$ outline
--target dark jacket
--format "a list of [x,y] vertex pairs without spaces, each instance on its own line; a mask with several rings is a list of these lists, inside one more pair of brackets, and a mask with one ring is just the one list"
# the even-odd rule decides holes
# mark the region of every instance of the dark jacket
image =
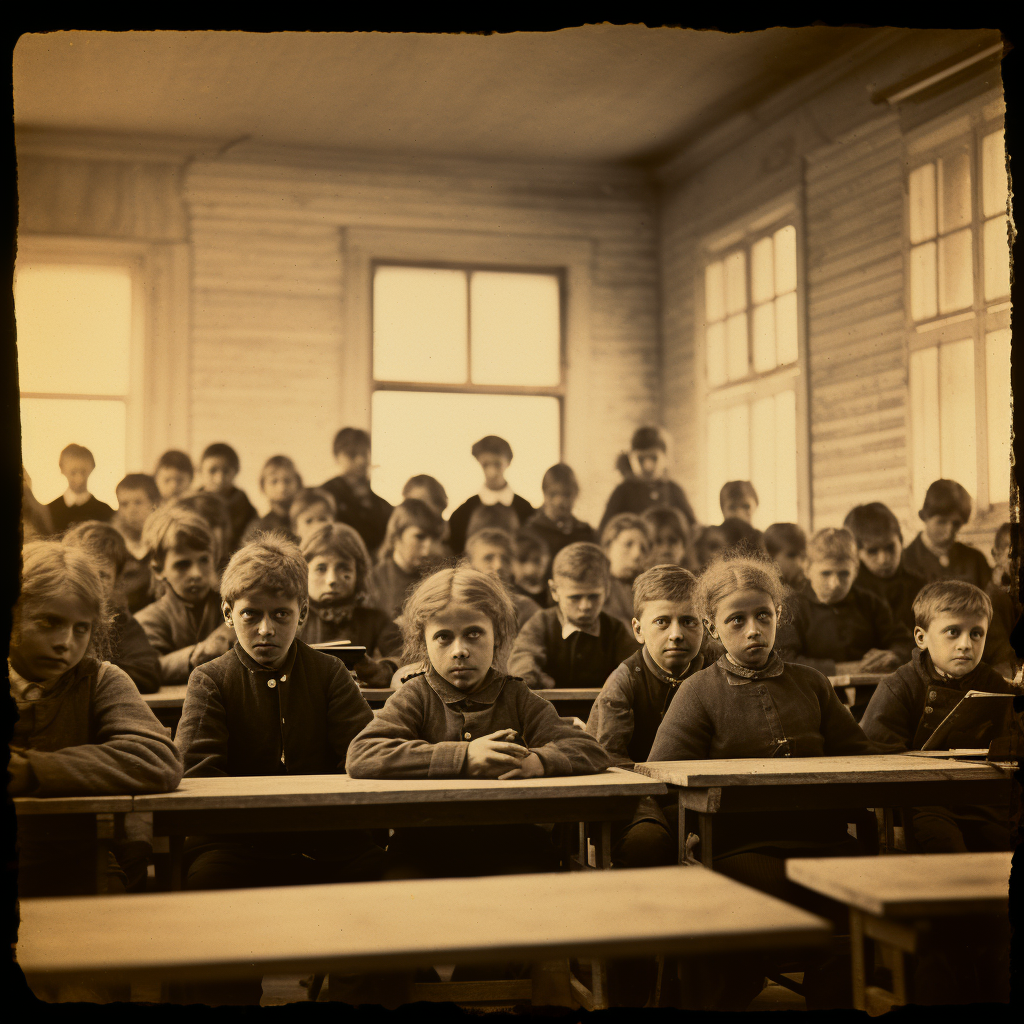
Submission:
[[127,673],[141,693],[154,693],[159,690],[162,680],[160,657],[150,643],[143,629],[132,615],[120,608],[114,615],[112,624],[113,634],[111,645],[110,661]]
[[562,529],[540,509],[529,516],[523,525],[544,540],[548,547],[552,559],[563,548],[572,543],[582,542],[597,543],[597,537],[592,527],[587,523],[573,517],[568,531]]
[[321,485],[321,489],[327,491],[334,497],[337,508],[337,520],[350,526],[361,536],[371,556],[378,549],[383,541],[388,521],[393,510],[393,506],[370,489],[366,495],[358,496],[342,476],[337,476]]
[[509,661],[509,672],[524,680],[529,688],[600,688],[614,669],[640,647],[634,637],[619,620],[600,612],[600,636],[595,636],[577,631],[567,639],[562,638],[562,621],[557,606],[537,612],[523,626],[514,644]]
[[45,506],[49,513],[53,528],[54,534],[61,534],[71,526],[81,522],[96,520],[103,522],[109,522],[114,516],[114,511],[110,506],[91,495],[85,504],[76,506],[67,507],[62,494]]
[[[453,552],[457,555],[461,555],[464,551],[467,531],[473,512],[484,505],[481,499],[476,493],[453,511],[448,521],[449,531],[449,544]],[[534,512],[533,506],[524,498],[514,493],[511,507],[519,521],[520,525],[524,525]]]
[[982,552],[971,546],[954,541],[949,554],[949,566],[943,566],[936,555],[925,547],[920,532],[911,543],[905,547],[901,559],[902,566],[908,571],[922,578],[928,583],[941,579],[958,579],[974,584],[983,590],[991,578],[992,570]]
[[609,499],[597,531],[599,537],[608,522],[614,515],[625,512],[640,514],[655,505],[667,505],[678,509],[686,518],[691,527],[696,523],[696,517],[685,493],[681,487],[672,480],[667,479],[647,481],[634,476],[625,480],[614,489]]
[[906,626],[909,630],[914,631],[915,621],[912,606],[916,595],[925,584],[925,580],[906,569],[901,563],[891,578],[878,577],[861,562],[855,582],[855,586],[872,592],[887,604],[895,621]]
[[467,695],[430,670],[408,680],[386,703],[377,715],[350,744],[347,762],[348,773],[355,778],[417,778],[458,777],[466,774],[466,752],[471,740],[504,729],[515,729],[544,765],[545,775],[558,776],[597,773],[608,767],[612,761],[602,747],[582,730],[561,719],[551,702],[531,692],[522,680],[491,670],[482,689]]
[[232,487],[225,500],[229,515],[231,524],[229,543],[232,551],[240,546],[244,532],[251,521],[257,517],[257,513],[244,491],[236,487]]

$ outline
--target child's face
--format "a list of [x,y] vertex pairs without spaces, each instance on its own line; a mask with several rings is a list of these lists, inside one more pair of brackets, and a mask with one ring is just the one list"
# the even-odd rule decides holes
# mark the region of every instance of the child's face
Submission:
[[605,553],[609,560],[611,576],[632,582],[645,567],[649,553],[649,543],[645,534],[638,529],[627,529],[619,533],[607,546]]
[[297,631],[307,615],[307,604],[294,597],[285,597],[278,591],[256,590],[245,594],[233,603],[222,602],[222,611],[228,625],[232,626],[238,641],[247,654],[262,666],[272,670],[282,667]]
[[993,547],[992,553],[996,569],[1005,574],[1010,574],[1010,554],[1011,546],[1008,538],[1004,543]]
[[485,485],[488,489],[502,490],[506,484],[504,474],[511,462],[504,456],[492,453],[483,453],[477,458],[484,475]]
[[577,493],[574,489],[558,485],[552,485],[543,491],[543,511],[548,517],[556,522],[569,519],[572,515]]
[[355,590],[357,575],[356,566],[349,560],[333,552],[323,552],[312,557],[308,564],[308,584],[309,596],[312,601],[325,604],[343,604],[352,599]]
[[351,452],[339,452],[335,457],[335,461],[341,476],[350,478],[359,481],[367,481],[370,465],[370,449],[358,449]]
[[105,596],[109,598],[114,589],[117,579],[117,570],[113,562],[94,553],[93,558],[96,569],[104,589]]
[[202,460],[199,470],[199,486],[201,490],[226,495],[230,493],[237,472],[228,459],[222,456],[212,456]]
[[65,457],[60,464],[60,470],[67,480],[70,490],[76,494],[83,494],[87,489],[88,479],[93,469],[92,463],[87,459],[76,457]]
[[727,539],[722,531],[715,527],[706,527],[703,531],[698,542],[697,553],[702,565],[707,565],[719,551],[723,550],[727,545]]
[[560,609],[566,621],[580,629],[592,629],[596,624],[608,594],[607,581],[600,575],[595,575],[576,581],[561,575],[556,575],[548,582],[552,598]]
[[637,641],[646,646],[654,661],[665,671],[674,676],[681,675],[700,649],[704,628],[691,600],[681,601],[658,600],[649,602],[643,607],[640,617],[632,620],[633,631]]
[[635,474],[643,480],[653,480],[658,479],[662,476],[667,465],[667,458],[665,452],[658,448],[634,450],[630,454],[630,460]]
[[803,549],[782,549],[774,555],[774,559],[786,583],[793,585],[799,582],[804,578],[807,561],[807,555]]
[[834,604],[844,599],[852,588],[856,576],[857,564],[852,562],[832,559],[819,559],[809,563],[807,570],[807,577],[818,600],[824,604]]
[[426,623],[424,635],[429,659],[435,671],[453,686],[465,692],[473,692],[481,687],[493,662],[495,641],[493,624],[487,615],[468,605],[455,603],[449,606]]
[[721,641],[731,659],[737,664],[750,668],[760,668],[767,662],[774,644],[778,618],[778,612],[770,595],[760,590],[750,589],[735,592],[721,601],[715,610],[713,622],[704,621],[711,633]]
[[665,564],[682,565],[686,552],[685,542],[678,532],[669,527],[663,527],[657,531],[651,553],[651,565]]
[[512,564],[513,579],[518,585],[537,592],[543,588],[548,567],[548,559],[541,553],[535,553],[522,560],[513,559]]
[[174,499],[185,493],[192,483],[192,478],[189,474],[169,466],[163,466],[156,470],[154,477],[157,488],[162,500],[166,502]]
[[511,582],[512,576],[512,560],[507,550],[499,546],[479,542],[471,546],[470,563],[471,567],[487,574],[495,576],[507,583]]
[[899,568],[902,551],[902,543],[897,535],[892,534],[885,537],[877,538],[869,538],[866,543],[858,548],[860,561],[870,572],[879,577],[887,579],[892,577]]
[[48,599],[44,605],[24,608],[18,624],[18,642],[11,641],[10,660],[15,669],[22,677],[31,682],[45,684],[54,682],[67,671],[79,663],[89,647],[96,610],[76,595],[67,594]]
[[146,520],[156,507],[144,491],[133,489],[121,489],[116,492],[118,503],[118,513],[121,520],[128,528],[136,532],[141,532]]
[[196,604],[204,600],[213,585],[214,554],[209,550],[199,550],[185,546],[175,546],[166,552],[163,568],[153,570],[155,576],[165,582],[178,597],[189,603]]
[[419,526],[412,525],[405,528],[396,539],[393,554],[394,559],[402,567],[412,570],[418,569],[427,564],[430,559],[434,538]]
[[744,495],[726,502],[722,505],[723,519],[738,518],[751,525],[757,506],[757,502],[751,495]]
[[924,533],[932,548],[944,552],[950,550],[964,521],[957,515],[934,515],[923,519]]
[[301,540],[319,526],[333,522],[333,518],[329,506],[321,502],[312,505],[294,517],[293,528],[295,533]]
[[960,678],[971,672],[979,663],[983,654],[988,627],[988,618],[983,614],[941,612],[935,616],[927,629],[915,626],[914,635],[917,646],[922,650],[928,651],[934,666],[940,671],[955,678]]
[[295,474],[289,470],[281,468],[273,468],[264,475],[262,488],[270,504],[276,508],[286,508],[299,489],[299,482]]

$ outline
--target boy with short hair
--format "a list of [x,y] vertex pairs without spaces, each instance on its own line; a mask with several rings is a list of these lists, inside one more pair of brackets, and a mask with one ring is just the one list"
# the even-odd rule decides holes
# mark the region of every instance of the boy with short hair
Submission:
[[158,600],[140,610],[137,619],[160,658],[163,685],[186,684],[193,667],[220,656],[230,648],[235,636],[220,613],[215,570],[216,543],[207,523],[196,513],[175,505],[166,505],[147,519],[143,534],[154,576],[164,584],[164,593]]
[[779,628],[775,645],[784,661],[809,665],[827,676],[891,671],[910,659],[912,641],[908,628],[894,621],[888,606],[877,595],[854,585],[859,564],[856,543],[851,533],[844,529],[827,528],[814,533],[808,545],[807,584],[786,599],[790,616]]
[[729,547],[728,539],[725,532],[721,526],[705,525],[700,530],[694,544],[695,555],[699,567],[704,568],[722,551]]
[[329,493],[335,502],[337,520],[351,526],[359,533],[372,557],[381,545],[393,507],[390,503],[372,491],[370,484],[370,467],[371,439],[367,431],[347,426],[337,432],[333,444],[333,455],[340,473],[321,485],[320,489]]
[[198,473],[198,490],[219,495],[226,504],[231,522],[227,554],[237,547],[248,524],[257,517],[257,512],[245,493],[233,484],[240,468],[238,454],[230,445],[223,443],[213,443],[204,450]]
[[142,530],[147,519],[160,504],[160,495],[153,478],[146,474],[134,473],[125,476],[118,484],[115,491],[119,507],[111,523],[122,536],[127,550],[127,561],[119,574],[117,590],[125,599],[128,611],[134,613],[153,600],[152,579],[148,564],[147,551],[142,541]]
[[161,455],[154,470],[153,477],[162,503],[168,503],[186,494],[191,487],[194,476],[194,468],[191,460],[186,453],[178,450],[168,450]]
[[609,561],[610,581],[609,594],[604,606],[605,613],[622,621],[630,630],[633,617],[632,587],[636,578],[649,564],[651,540],[645,521],[639,516],[628,513],[622,513],[613,517],[603,529],[600,540],[601,547]]
[[513,510],[520,526],[534,513],[533,507],[526,499],[515,493],[504,477],[513,457],[511,446],[505,439],[489,434],[473,444],[470,452],[479,463],[484,475],[484,484],[478,493],[470,497],[452,513],[449,519],[449,545],[456,556],[463,553],[468,535],[470,519],[476,509],[485,506],[501,505]]
[[720,506],[724,521],[734,517],[740,519],[752,526],[753,516],[759,504],[757,492],[750,481],[729,481],[723,485],[720,491]]
[[68,482],[68,488],[63,494],[45,506],[49,513],[55,533],[59,534],[75,523],[91,520],[107,522],[113,517],[114,511],[109,505],[96,499],[88,490],[88,479],[95,467],[95,460],[89,449],[77,444],[69,444],[60,452],[59,469]]
[[549,588],[555,605],[534,615],[519,632],[509,660],[509,674],[522,678],[531,688],[594,688],[602,686],[609,674],[638,648],[636,640],[621,622],[601,611],[609,592],[611,579],[608,560],[598,545],[579,542],[564,547],[553,560]]
[[515,534],[513,540],[514,546],[512,562],[513,590],[531,599],[541,608],[552,607],[552,601],[547,587],[551,558],[550,552],[544,539],[528,527],[522,527]]
[[594,543],[597,539],[592,526],[573,516],[573,508],[579,495],[579,486],[574,472],[568,464],[560,463],[549,468],[545,473],[542,480],[543,503],[541,508],[528,517],[524,525],[544,540],[552,558],[569,543],[584,542]]
[[465,553],[471,567],[487,574],[498,577],[507,587],[516,612],[518,630],[535,614],[540,611],[540,606],[529,597],[515,591],[512,587],[512,567],[514,556],[514,543],[511,535],[503,530],[484,529],[471,534],[466,542]]
[[270,506],[266,515],[250,521],[242,536],[243,543],[255,538],[259,533],[276,531],[288,535],[290,531],[289,511],[293,499],[302,488],[301,476],[290,458],[283,455],[275,455],[266,461],[260,475],[260,487]]
[[784,581],[794,589],[802,587],[806,582],[804,571],[807,564],[807,536],[798,524],[790,523],[773,523],[765,530],[763,536],[765,546],[768,553],[778,566]]

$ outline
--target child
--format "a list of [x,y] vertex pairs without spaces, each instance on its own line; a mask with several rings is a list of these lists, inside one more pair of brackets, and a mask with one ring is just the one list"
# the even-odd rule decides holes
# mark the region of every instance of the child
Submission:
[[158,460],[153,475],[162,503],[168,503],[186,494],[192,485],[194,471],[192,461],[186,453],[178,450],[167,450]]
[[611,580],[608,560],[598,546],[580,542],[564,547],[553,560],[549,588],[555,605],[534,615],[521,630],[513,646],[509,668],[510,673],[523,679],[529,688],[599,688],[618,665],[639,648],[633,635],[620,620],[606,614],[602,609],[607,599]]
[[533,514],[534,509],[526,499],[515,493],[504,477],[513,457],[512,449],[505,439],[489,434],[472,445],[471,453],[478,461],[484,474],[484,485],[478,493],[469,498],[453,512],[449,520],[450,545],[456,556],[463,553],[470,517],[476,508],[498,504],[512,508],[521,526]]
[[257,517],[257,512],[243,491],[233,485],[240,468],[239,457],[232,447],[224,443],[213,443],[204,450],[198,472],[198,490],[219,495],[226,502],[231,524],[230,528],[228,554],[236,549],[248,524]]
[[699,531],[694,547],[697,563],[700,568],[704,568],[714,560],[717,555],[728,547],[728,541],[725,533],[721,526],[705,525]]
[[735,518],[740,519],[752,526],[754,514],[759,504],[756,490],[749,481],[730,481],[723,485],[720,492],[720,506],[724,520]]
[[289,506],[290,534],[300,543],[308,535],[315,530],[336,521],[336,505],[331,493],[322,488],[303,488],[296,493]]
[[634,475],[623,480],[612,492],[599,527],[601,534],[612,517],[620,513],[629,512],[638,515],[653,505],[669,505],[678,509],[692,526],[696,524],[696,517],[682,488],[667,476],[668,457],[666,436],[658,427],[641,427],[634,432],[631,442],[630,461]]
[[786,599],[789,619],[779,633],[779,652],[785,660],[812,666],[825,675],[890,672],[910,660],[912,641],[907,627],[894,621],[888,606],[876,594],[853,585],[860,564],[853,534],[844,529],[827,528],[814,533],[808,545],[807,585]]
[[[307,565],[296,545],[279,535],[267,534],[234,553],[221,584],[223,621],[238,640],[225,654],[195,669],[190,678],[177,734],[187,777],[325,775],[343,772],[350,741],[374,717],[340,659],[311,649],[295,637],[307,614]],[[318,832],[191,836],[185,841],[186,889],[201,890],[369,880],[379,877],[383,853],[367,832]],[[216,986],[223,1001],[259,1002],[260,988],[258,980]]]
[[142,693],[156,693],[161,686],[161,669],[159,656],[150,644],[144,631],[128,609],[120,584],[129,559],[129,553],[122,535],[110,524],[91,521],[74,525],[64,535],[61,542],[66,546],[82,550],[91,557],[102,584],[111,616],[109,620],[108,660],[127,674]]
[[22,493],[21,516],[23,540],[26,543],[32,540],[45,539],[54,533],[53,524],[47,507],[41,504],[34,496],[30,477],[26,468],[22,464]]
[[690,530],[687,520],[678,510],[669,506],[653,506],[640,515],[651,539],[651,548],[650,561],[652,565],[673,565],[688,567],[690,559]]
[[771,525],[764,531],[763,538],[766,550],[779,569],[785,584],[794,589],[799,589],[806,584],[805,570],[807,563],[807,536],[799,525],[792,523],[776,523]]
[[324,483],[321,489],[329,493],[335,502],[337,519],[355,529],[361,536],[369,552],[375,553],[383,541],[392,508],[391,504],[371,490],[369,479],[371,443],[369,434],[364,430],[348,427],[337,432],[333,444],[333,454],[340,474]]
[[124,598],[129,612],[133,613],[141,609],[153,599],[151,574],[149,569],[146,549],[142,541],[142,531],[147,518],[160,505],[160,495],[153,478],[145,474],[135,473],[126,475],[118,484],[115,491],[119,507],[112,523],[122,536],[126,547],[127,560],[118,577],[118,591]]
[[610,520],[603,529],[601,537],[601,546],[609,562],[611,578],[609,596],[604,606],[605,613],[621,620],[627,627],[631,629],[633,614],[632,587],[635,578],[647,567],[650,550],[650,537],[645,523],[639,516],[628,513],[621,513]]
[[[183,771],[177,749],[126,674],[103,659],[106,615],[103,583],[87,552],[52,540],[26,544],[23,553],[23,584],[14,617],[9,659],[11,689],[19,710],[11,742],[9,795],[13,796],[66,797],[173,791]],[[18,821],[19,887],[21,897],[82,895],[96,891],[95,843],[51,839],[27,816]],[[107,891],[124,890],[124,876],[117,862],[110,862]]]
[[62,450],[59,459],[59,469],[69,484],[65,493],[46,505],[55,532],[59,534],[75,523],[90,520],[109,521],[115,513],[109,505],[96,499],[88,490],[88,479],[95,467],[95,460],[89,449],[77,444],[70,444]]
[[[441,517],[448,504],[448,496],[440,482],[433,477],[425,474],[412,476],[403,488],[402,494],[403,500],[413,498],[422,501],[435,511]],[[444,522],[444,533],[432,546],[431,561],[438,565],[443,561],[455,558],[447,541],[449,530],[447,522]]]
[[737,549],[737,553],[746,554],[761,552],[766,552],[763,534],[744,519],[736,517],[732,517],[724,520],[719,528],[724,538],[726,547],[730,549]]
[[322,525],[306,535],[300,548],[308,567],[308,588],[310,613],[301,631],[301,640],[310,644],[344,639],[367,649],[367,655],[353,669],[360,685],[386,687],[399,664],[402,642],[398,628],[385,612],[367,605],[368,591],[369,557],[361,538],[352,528],[339,522]]
[[216,542],[205,521],[196,513],[176,505],[161,507],[147,520],[143,533],[154,576],[165,584],[163,596],[139,612],[137,619],[160,658],[163,685],[186,684],[193,667],[223,655],[230,647],[234,636],[220,613],[215,570]]
[[552,559],[546,541],[527,526],[518,530],[514,536],[514,546],[512,563],[513,591],[532,599],[540,608],[552,607],[552,600],[546,584]]
[[562,462],[549,468],[542,479],[543,506],[528,518],[525,525],[545,541],[552,557],[570,543],[582,542],[593,543],[597,540],[593,529],[589,524],[575,518],[573,508],[579,494],[579,486],[574,472],[571,467]]
[[509,589],[509,594],[516,612],[516,634],[534,614],[540,611],[539,605],[527,596],[517,593],[511,589],[512,577],[512,565],[514,554],[514,543],[511,535],[503,530],[484,529],[471,534],[466,542],[465,553],[471,567],[487,574],[495,576]]
[[430,567],[434,541],[440,538],[443,528],[442,520],[429,506],[415,499],[407,499],[394,509],[389,520],[378,563],[370,573],[368,584],[372,605],[385,611],[393,620],[398,618],[410,589]]
[[261,490],[269,502],[270,509],[267,515],[251,520],[242,537],[243,542],[253,539],[258,533],[276,531],[289,535],[291,528],[289,511],[292,500],[302,488],[302,480],[292,460],[284,455],[276,455],[267,460],[261,472],[260,481]]
[[197,491],[185,495],[172,502],[173,507],[188,510],[200,516],[208,526],[213,536],[215,544],[215,563],[218,571],[225,567],[232,553],[230,536],[231,532],[231,521],[226,502],[219,494],[203,491]]

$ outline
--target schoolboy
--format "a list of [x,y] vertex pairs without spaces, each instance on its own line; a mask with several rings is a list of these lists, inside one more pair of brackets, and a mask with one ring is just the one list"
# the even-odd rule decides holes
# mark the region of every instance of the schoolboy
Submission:
[[645,511],[640,517],[646,526],[651,543],[650,564],[655,565],[671,564],[689,568],[691,557],[691,543],[689,526],[684,516],[676,509],[669,506],[653,506]]
[[696,523],[696,517],[683,489],[668,477],[668,446],[666,436],[658,427],[640,427],[633,433],[628,460],[633,474],[624,479],[612,492],[598,528],[599,535],[613,516],[625,512],[638,515],[653,505],[669,505],[678,509],[685,516],[692,528]]
[[[307,565],[295,543],[272,533],[248,544],[234,554],[222,578],[221,608],[224,624],[238,637],[229,652],[195,669],[190,678],[176,739],[184,757],[185,777],[323,775],[343,772],[350,741],[374,716],[342,662],[295,639],[307,613]],[[186,888],[202,890],[370,880],[380,876],[383,853],[366,831],[321,832],[191,836],[185,841]],[[259,1002],[260,983],[248,982],[222,987],[237,1002]]]
[[333,454],[339,473],[319,488],[329,493],[335,502],[337,520],[351,526],[360,534],[372,557],[382,544],[393,506],[370,488],[370,465],[371,441],[368,432],[357,428],[347,427],[337,432],[333,444]]
[[631,630],[633,614],[632,585],[636,578],[649,564],[651,540],[646,524],[640,516],[627,513],[622,513],[610,519],[601,534],[601,547],[609,561],[610,581],[609,595],[603,610],[609,615],[619,619]]
[[226,504],[230,518],[229,553],[237,547],[248,524],[257,517],[257,513],[244,491],[233,485],[240,468],[240,462],[236,452],[231,446],[224,443],[215,443],[208,446],[203,452],[197,477],[198,490],[219,495]]
[[748,553],[767,552],[762,532],[744,519],[737,517],[731,517],[724,520],[719,528],[725,540],[726,547],[740,549]]
[[95,467],[95,460],[89,449],[77,444],[70,444],[62,450],[59,459],[60,472],[67,479],[68,487],[64,493],[46,506],[50,516],[55,533],[59,534],[75,523],[91,520],[107,522],[113,517],[114,511],[110,506],[94,497],[88,490],[88,480]]
[[601,611],[610,590],[609,562],[599,546],[580,542],[568,545],[553,560],[549,588],[555,605],[536,614],[525,624],[514,643],[509,663],[509,674],[520,677],[532,688],[596,688],[602,686],[609,674],[638,648],[635,638],[623,623]]
[[119,508],[111,523],[124,539],[127,555],[127,561],[118,576],[117,592],[124,597],[129,612],[133,613],[141,609],[153,599],[151,575],[148,564],[148,553],[142,541],[142,531],[147,518],[160,505],[160,495],[153,478],[147,474],[133,473],[124,477],[118,484],[115,490]]
[[[450,502],[445,489],[436,478],[426,474],[420,474],[412,477],[407,481],[402,491],[403,500],[413,498],[422,501],[434,510],[441,517]],[[448,521],[444,521],[443,534],[433,543],[432,560],[437,563],[454,558],[453,553],[448,543]]]
[[387,613],[393,620],[397,620],[410,590],[433,565],[435,546],[443,531],[443,522],[430,506],[415,499],[407,499],[395,508],[388,523],[378,563],[369,574],[368,587],[371,604]]
[[856,543],[851,533],[844,529],[827,528],[814,533],[808,544],[807,585],[787,597],[788,620],[780,624],[776,644],[783,661],[808,665],[827,675],[865,673],[891,671],[910,660],[912,641],[908,628],[894,620],[888,606],[875,594],[854,585],[859,564]]
[[501,580],[508,589],[516,614],[517,631],[535,614],[540,611],[540,606],[530,598],[515,591],[512,587],[512,567],[514,555],[514,544],[512,536],[507,531],[486,529],[472,533],[466,542],[466,556],[471,567]]
[[336,507],[333,496],[323,488],[303,488],[296,493],[289,506],[290,533],[299,543],[314,530],[336,521]]
[[695,554],[698,566],[704,568],[722,551],[728,547],[728,541],[725,533],[721,526],[705,525],[700,529],[694,545]]
[[155,467],[153,475],[162,503],[170,502],[186,494],[191,487],[194,477],[194,468],[191,460],[186,453],[178,450],[168,450],[161,455]]
[[542,478],[543,503],[541,508],[528,517],[524,525],[545,541],[551,557],[555,556],[561,549],[571,543],[582,542],[595,543],[597,538],[592,527],[574,516],[573,509],[579,494],[579,486],[574,472],[571,467],[562,462],[549,468]]
[[176,505],[167,505],[158,510],[147,520],[143,533],[153,574],[164,586],[164,593],[159,599],[141,610],[136,618],[160,658],[163,685],[186,684],[193,667],[223,655],[235,638],[221,615],[215,574],[216,542],[206,522],[196,513]]
[[243,543],[255,538],[258,533],[276,531],[289,535],[291,527],[289,513],[290,506],[295,496],[302,488],[302,479],[292,460],[286,456],[276,455],[266,461],[260,475],[260,488],[270,506],[268,513],[264,516],[251,520],[242,536]]
[[528,527],[522,527],[513,535],[514,546],[512,562],[513,590],[531,599],[543,609],[553,605],[547,585],[551,563],[550,551],[544,539]]
[[232,553],[230,537],[231,531],[231,521],[226,502],[219,494],[205,491],[193,491],[174,500],[170,505],[176,508],[185,509],[199,515],[207,525],[214,539],[216,566],[218,571],[225,567]]
[[764,532],[763,537],[766,550],[778,567],[785,583],[792,588],[800,588],[805,584],[806,578],[804,573],[807,563],[807,536],[798,524],[790,523],[773,523]]
[[474,510],[482,506],[501,505],[512,509],[521,526],[535,512],[532,506],[526,499],[515,493],[504,476],[513,459],[512,448],[505,439],[489,434],[473,444],[470,452],[480,465],[484,475],[484,483],[479,492],[469,498],[452,513],[449,519],[449,543],[453,552],[458,556],[463,553],[470,520]]
[[724,520],[732,518],[738,518],[752,525],[754,515],[759,503],[756,490],[749,481],[729,481],[723,485],[720,491],[720,506]]

